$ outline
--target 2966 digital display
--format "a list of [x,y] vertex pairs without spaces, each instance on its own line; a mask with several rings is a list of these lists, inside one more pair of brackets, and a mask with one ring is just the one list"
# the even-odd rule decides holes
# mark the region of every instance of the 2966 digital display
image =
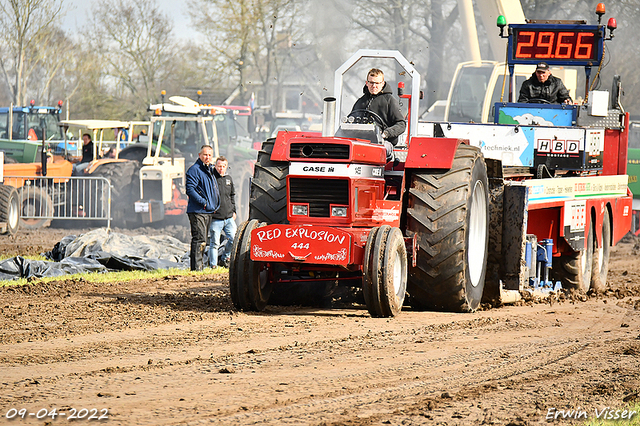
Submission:
[[602,39],[599,27],[581,28],[574,26],[563,28],[559,28],[523,26],[519,28],[514,28],[511,41],[511,63],[533,63],[544,61],[550,64],[568,65],[575,64],[596,64],[600,61]]

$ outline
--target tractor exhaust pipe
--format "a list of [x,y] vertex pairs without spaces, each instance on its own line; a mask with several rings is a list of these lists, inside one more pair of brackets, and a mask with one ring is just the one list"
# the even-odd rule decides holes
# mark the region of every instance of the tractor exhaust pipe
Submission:
[[336,108],[336,98],[332,97],[325,97],[324,100],[322,131],[322,137],[333,137],[335,133],[334,124],[335,120]]

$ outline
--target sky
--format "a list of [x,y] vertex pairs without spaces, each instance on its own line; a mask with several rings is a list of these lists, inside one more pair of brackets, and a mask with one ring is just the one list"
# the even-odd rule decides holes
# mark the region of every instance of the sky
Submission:
[[[174,34],[182,38],[186,38],[192,36],[195,32],[191,29],[189,19],[185,12],[186,8],[186,2],[179,0],[155,0],[165,15],[174,20]],[[76,33],[80,32],[87,21],[94,3],[100,0],[64,0],[67,9],[67,13],[64,19],[64,27],[71,33]]]

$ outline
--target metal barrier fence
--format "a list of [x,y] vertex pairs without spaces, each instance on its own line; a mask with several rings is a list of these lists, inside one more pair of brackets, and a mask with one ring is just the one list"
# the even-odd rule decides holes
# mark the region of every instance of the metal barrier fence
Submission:
[[4,176],[4,184],[15,187],[19,193],[20,201],[21,227],[29,229],[35,229],[46,226],[54,219],[87,220],[105,220],[109,229],[111,218],[111,185],[108,179],[104,177],[88,177],[78,176],[66,177],[48,176],[44,177],[12,176]]

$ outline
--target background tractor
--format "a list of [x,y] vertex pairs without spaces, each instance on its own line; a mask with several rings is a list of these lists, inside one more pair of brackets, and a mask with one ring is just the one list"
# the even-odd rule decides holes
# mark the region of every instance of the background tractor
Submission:
[[3,168],[4,162],[4,152],[0,152],[0,234],[14,235],[18,232],[20,208],[20,199],[17,190],[12,186],[4,184]]

